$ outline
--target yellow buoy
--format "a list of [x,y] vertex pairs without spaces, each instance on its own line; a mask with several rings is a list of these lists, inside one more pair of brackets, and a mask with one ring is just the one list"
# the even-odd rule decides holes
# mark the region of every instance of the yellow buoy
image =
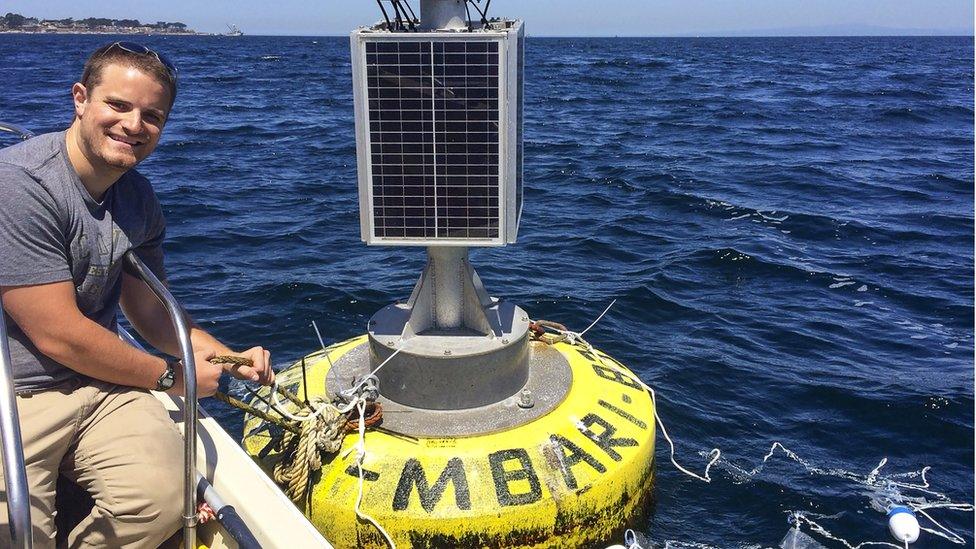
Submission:
[[[578,547],[610,540],[642,513],[653,482],[654,418],[652,400],[635,375],[618,362],[585,344],[531,342],[531,353],[568,366],[568,387],[537,416],[508,428],[484,427],[474,434],[445,436],[413,435],[395,431],[404,420],[395,416],[412,412],[384,402],[384,423],[365,432],[361,510],[382,525],[399,547]],[[322,471],[312,476],[309,501],[300,504],[312,522],[337,547],[387,547],[377,527],[355,515],[360,483],[356,449],[358,433],[347,433],[338,452],[324,459]],[[324,396],[330,379],[356,354],[368,353],[368,336],[361,336],[306,357],[304,375],[300,361],[278,374],[279,383],[303,396],[307,379],[308,397]],[[249,415],[245,427],[244,446],[268,471],[280,460],[281,429]],[[522,394],[500,403],[493,415],[520,414],[535,405]],[[450,424],[452,414],[465,422],[457,410],[437,411],[440,423]],[[545,387],[545,380],[528,381]]]

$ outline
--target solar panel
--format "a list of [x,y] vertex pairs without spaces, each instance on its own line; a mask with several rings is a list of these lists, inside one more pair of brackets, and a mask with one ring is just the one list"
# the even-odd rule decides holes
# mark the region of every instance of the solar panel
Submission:
[[521,119],[521,86],[510,58],[520,57],[520,48],[510,54],[505,39],[509,32],[453,33],[447,36],[435,33],[371,33],[361,30],[353,34],[354,68],[360,89],[356,92],[361,206],[364,240],[371,243],[430,245],[501,245],[514,240],[521,200],[521,123],[512,124],[515,116]]

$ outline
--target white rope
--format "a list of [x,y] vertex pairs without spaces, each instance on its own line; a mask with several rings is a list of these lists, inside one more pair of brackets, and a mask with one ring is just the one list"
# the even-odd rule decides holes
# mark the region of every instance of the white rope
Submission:
[[678,463],[675,458],[675,447],[673,442],[669,435],[665,426],[658,413],[658,409],[655,392],[651,387],[638,378],[638,380],[651,396],[654,414],[656,422],[660,426],[662,434],[670,446],[670,462],[680,471],[691,477],[707,483],[711,483],[710,472],[710,468],[721,458],[721,451],[717,448],[713,448],[708,454],[710,458],[705,467],[703,475],[699,475],[685,468]]
[[[927,514],[926,509],[940,508],[967,511],[974,511],[974,505],[953,503],[944,495],[929,489],[930,485],[926,475],[931,467],[927,466],[918,471],[881,477],[881,470],[887,463],[887,458],[881,459],[877,466],[864,476],[839,469],[822,469],[811,465],[776,440],[771,446],[759,465],[749,472],[725,461],[729,467],[750,478],[758,474],[778,449],[812,473],[839,477],[876,489],[891,487],[912,490],[931,496],[939,500],[935,502],[926,501],[924,497],[905,497],[899,493],[897,499],[900,504],[908,505],[915,512],[927,518],[938,530],[920,526],[920,530],[934,534],[956,544],[965,544],[965,539]],[[701,476],[680,465],[675,459],[675,445],[659,415],[655,390],[635,375],[638,382],[651,396],[655,420],[670,448],[670,460],[677,470],[691,477],[706,483],[711,483],[710,470],[721,459],[721,451],[715,447],[707,454],[709,459]],[[867,541],[855,545],[833,534],[802,512],[793,512],[798,529],[803,521],[810,526],[811,530],[825,537],[839,542],[849,549],[857,549],[870,546],[892,547],[902,549],[901,545],[884,542]],[[602,357],[582,336],[599,322],[614,304],[615,300],[582,332],[553,329],[565,336],[570,344],[581,345],[596,356],[607,367]],[[894,480],[900,478],[907,479],[921,477],[921,484]],[[907,539],[903,548],[908,549]]]
[[[357,452],[356,461],[358,476],[357,497],[355,503],[355,513],[361,519],[367,521],[377,528],[392,549],[396,549],[396,545],[389,533],[374,518],[362,511],[361,505],[364,494],[364,471],[362,466],[365,456],[365,434],[366,424],[365,412],[367,401],[358,395],[359,390],[368,382],[376,379],[374,375],[402,351],[403,347],[398,348],[380,364],[349,390],[342,391],[343,395],[353,395],[347,405],[338,408],[339,412],[344,414],[355,408],[359,411],[358,434],[358,441],[354,448]],[[288,415],[298,421],[307,421],[322,412],[323,407],[306,416],[299,417]],[[320,333],[314,320],[312,324],[323,350],[326,349]],[[272,387],[272,394],[276,404],[280,405],[277,399],[277,387]],[[326,352],[326,357],[330,365],[330,372],[334,369],[330,354]]]
[[580,337],[596,325],[607,313],[610,309],[616,302],[618,300],[614,299],[611,302],[597,318],[585,329],[577,334],[578,337]]
[[[807,523],[812,531],[824,537],[841,543],[849,549],[859,549],[863,547],[873,546],[892,547],[896,549],[902,549],[902,546],[893,544],[888,542],[877,542],[871,541],[858,543],[857,545],[853,545],[845,539],[835,535],[819,524],[811,519],[804,512],[794,512],[793,516],[798,529],[801,521]],[[834,518],[840,515],[826,516],[816,515],[821,518]]]
[[[916,508],[915,511],[924,516],[942,531],[939,531],[920,526],[920,529],[929,533],[936,535],[956,544],[965,544],[965,539],[960,536],[955,532],[938,522],[922,508]],[[968,509],[972,511],[972,506]]]
[[[292,421],[300,422],[309,421],[321,415],[329,406],[333,406],[331,402],[327,401],[323,402],[318,408],[313,409],[310,413],[302,415],[296,415],[289,412],[284,404],[279,400],[278,391],[278,381],[276,379],[271,388],[271,397],[277,409],[277,411]],[[357,392],[369,379],[372,376],[382,368],[404,348],[401,347],[395,351],[369,374],[363,377],[361,381],[351,389],[351,393]],[[340,413],[346,413],[356,406],[357,399],[353,398],[348,404],[342,407],[337,407]]]
[[331,372],[334,366],[331,360],[331,353],[326,352],[327,350],[320,332],[314,319],[311,323],[314,329],[321,346],[322,350],[325,355],[330,367]]
[[[404,347],[398,348],[379,365],[368,374],[361,379],[361,381],[350,390],[344,391],[342,393],[356,393],[380,370],[402,351],[404,350]],[[349,406],[346,410],[350,410],[352,407],[351,402]],[[341,411],[344,408],[340,408]]]
[[271,388],[271,397],[275,406],[275,410],[282,415],[295,422],[303,422],[313,420],[319,416],[332,405],[330,401],[323,401],[321,405],[308,414],[300,416],[293,414],[286,409],[286,405],[279,400],[278,393],[278,382],[276,379]]
[[357,452],[356,464],[358,472],[358,492],[355,504],[355,512],[358,517],[371,523],[377,528],[387,541],[391,549],[395,549],[396,545],[386,530],[373,518],[362,511],[360,507],[363,498],[364,480],[364,474],[362,465],[365,457],[365,411],[366,401],[363,399],[357,399],[357,408],[359,412],[360,419],[358,429],[359,439],[356,446]]
[[[670,461],[678,470],[694,478],[707,483],[711,483],[710,468],[721,458],[721,451],[717,448],[713,448],[708,454],[710,458],[705,468],[703,475],[699,475],[680,465],[675,459],[675,446],[667,431],[666,427],[658,414],[655,390],[638,378],[636,378],[641,385],[651,396],[655,421],[660,425],[662,434],[670,446]],[[554,330],[568,337],[571,343],[584,345],[591,353],[594,347],[581,337],[599,322],[617,301],[615,298],[604,310],[587,328],[580,332],[575,332],[568,330]],[[599,353],[594,353],[603,365],[607,367]]]

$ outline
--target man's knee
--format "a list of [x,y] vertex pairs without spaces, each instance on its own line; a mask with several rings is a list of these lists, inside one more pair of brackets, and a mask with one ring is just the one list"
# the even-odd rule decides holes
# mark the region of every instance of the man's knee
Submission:
[[71,531],[68,537],[68,545],[72,547],[155,547],[180,528],[183,504],[181,459],[149,465],[137,476],[130,479],[133,484],[110,497],[95,497],[96,504],[89,516]]
[[142,499],[145,503],[145,507],[134,512],[144,516],[153,516],[157,523],[179,525],[183,508],[183,485],[184,473],[182,452],[183,448],[183,438],[173,430],[159,433],[156,442],[157,447],[147,455],[136,473],[136,480],[140,483]]

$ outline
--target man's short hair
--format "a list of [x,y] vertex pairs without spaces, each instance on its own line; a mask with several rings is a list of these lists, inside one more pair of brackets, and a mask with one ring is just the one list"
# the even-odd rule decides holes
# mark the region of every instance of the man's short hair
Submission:
[[151,76],[158,82],[168,89],[170,93],[170,101],[169,105],[171,109],[176,97],[177,87],[175,75],[158,59],[156,55],[132,52],[118,46],[118,41],[105,45],[94,51],[85,63],[80,82],[89,92],[101,82],[102,72],[107,65],[115,64],[135,68]]

